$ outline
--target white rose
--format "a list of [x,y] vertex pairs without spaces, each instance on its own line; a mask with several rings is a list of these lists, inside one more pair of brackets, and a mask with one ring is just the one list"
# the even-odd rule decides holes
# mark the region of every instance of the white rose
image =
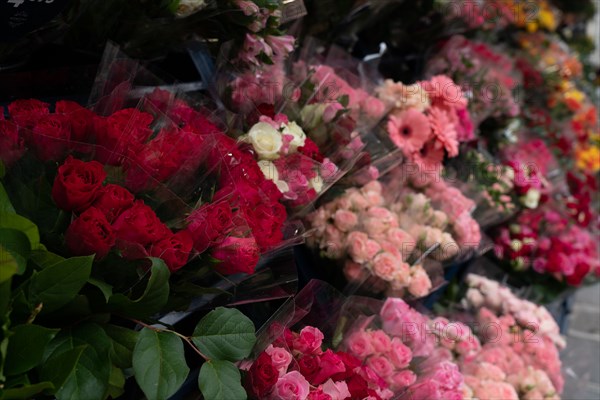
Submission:
[[289,186],[285,181],[281,180],[276,180],[275,183],[278,189],[281,193],[286,193],[290,191]]
[[244,140],[246,140],[251,144],[261,160],[273,160],[279,158],[279,152],[283,144],[281,133],[269,124],[264,122],[259,122],[252,127]]
[[323,115],[326,105],[324,104],[314,104],[310,105],[307,105],[301,110],[300,115],[303,125],[309,129],[314,129],[317,125],[321,124]]
[[323,187],[323,179],[319,176],[317,176],[309,180],[309,186],[314,189],[317,193],[320,193],[322,191]]
[[285,126],[283,130],[283,134],[287,135],[291,135],[293,138],[290,144],[289,150],[291,154],[296,151],[298,147],[304,146],[306,139],[306,135],[302,129],[297,123],[292,121]]
[[521,201],[527,208],[534,209],[538,206],[541,195],[540,191],[536,189],[530,189],[525,196],[521,197]]
[[276,166],[270,161],[266,160],[262,160],[258,162],[259,168],[260,166],[261,171],[266,178],[276,183],[279,179],[279,175]]

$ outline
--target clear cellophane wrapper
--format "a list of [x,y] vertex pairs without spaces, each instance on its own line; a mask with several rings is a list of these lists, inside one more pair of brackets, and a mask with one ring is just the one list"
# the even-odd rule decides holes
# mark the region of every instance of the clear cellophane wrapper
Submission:
[[469,108],[471,119],[477,128],[486,118],[499,118],[514,117],[518,115],[522,101],[519,90],[521,77],[517,74],[507,71],[514,71],[513,62],[502,49],[468,39],[461,35],[454,35],[445,42],[436,56],[432,57],[428,62],[426,75],[430,77],[439,74],[448,74],[463,90],[469,99]]
[[[188,230],[194,238],[194,247],[185,266],[172,273],[169,280],[170,292],[169,310],[187,310],[192,302],[196,309],[209,303],[213,306],[238,302],[262,301],[290,296],[295,292],[297,277],[291,246],[303,241],[302,223],[287,218],[284,207],[279,208],[250,207],[248,193],[266,205],[274,198],[269,186],[247,186],[259,168],[244,164],[244,152],[235,141],[227,137],[222,130],[227,126],[210,110],[210,102],[197,97],[193,100],[178,92],[139,63],[128,58],[115,47],[109,44],[92,92],[88,108],[78,108],[81,118],[64,119],[87,126],[78,137],[65,140],[46,135],[43,131],[21,127],[39,143],[46,143],[46,148],[61,149],[63,159],[67,153],[84,160],[96,159],[102,163],[107,173],[107,182],[125,187],[154,211],[161,221],[173,232]],[[152,272],[147,268],[139,268],[136,274],[120,274],[114,287],[123,288],[127,292],[149,278]],[[133,260],[149,256],[147,250],[134,243],[120,242],[121,255]],[[225,210],[225,227],[203,219],[209,210]],[[223,261],[246,248],[251,252],[247,262],[238,262],[240,269]],[[23,191],[35,199],[48,192],[22,187]],[[34,179],[41,171],[35,170],[20,175]],[[48,221],[57,215],[41,211]],[[116,266],[122,259],[114,253]],[[99,279],[110,279],[103,271]],[[228,228],[215,237],[212,233],[219,233],[220,228]],[[197,246],[196,237],[201,237],[201,245]],[[260,221],[271,224],[261,226]]]

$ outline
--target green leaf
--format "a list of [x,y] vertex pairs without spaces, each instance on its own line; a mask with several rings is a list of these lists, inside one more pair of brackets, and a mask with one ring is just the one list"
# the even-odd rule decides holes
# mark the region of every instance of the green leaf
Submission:
[[68,258],[67,259],[44,269],[32,276],[29,291],[29,299],[34,304],[43,303],[42,313],[48,313],[58,309],[73,300],[88,280],[90,275],[93,260],[93,256]]
[[110,354],[112,362],[117,366],[124,369],[132,367],[132,358],[134,349],[138,338],[139,332],[113,325],[105,325],[104,329],[108,336],[110,337],[112,345]]
[[58,400],[67,399],[76,399],[103,400],[108,390],[110,373],[112,367],[109,356],[111,343],[103,329],[97,324],[88,323],[69,330],[64,330],[48,345],[42,370],[41,377],[52,375],[51,368],[60,369],[58,361],[64,354],[82,346],[84,350],[72,369],[70,369],[62,385],[56,385],[57,391],[55,395]]
[[30,324],[28,325],[19,325],[14,328],[13,333],[9,340],[5,364],[5,375],[17,375],[26,372],[39,364],[42,360],[46,346],[55,336],[58,333],[58,329],[50,329],[37,325]]
[[4,212],[0,212],[0,228],[6,228],[18,230],[24,233],[28,238],[30,243],[31,249],[37,249],[40,245],[40,239],[39,232],[37,227],[34,223],[27,219],[23,217],[16,214],[12,214]]
[[194,331],[192,339],[194,343],[204,355],[214,360],[221,360],[238,361],[248,356],[253,347],[256,340],[255,329],[252,321],[244,316],[239,310],[220,307],[209,313],[199,322]]
[[40,375],[43,380],[52,382],[55,389],[60,388],[73,373],[80,360],[83,353],[89,347],[84,345],[85,346],[79,346],[61,353],[49,360],[42,366]]
[[44,250],[35,250],[31,252],[30,259],[37,265],[42,269],[47,267],[52,266],[60,262],[65,260],[65,258],[51,252]]
[[184,382],[187,377],[189,370],[185,360],[183,344],[180,338],[172,333],[166,332],[158,332],[145,327],[140,333],[133,355],[133,368],[137,382],[149,400],[160,399],[166,399],[175,393]]
[[109,301],[109,307],[114,312],[124,316],[136,318],[143,318],[151,316],[161,310],[168,300],[169,292],[169,284],[168,284],[170,273],[163,260],[155,258],[149,258],[152,262],[151,273],[148,283],[144,292],[138,299],[133,300],[120,293],[114,294]]
[[113,287],[109,284],[100,280],[93,278],[88,278],[88,283],[98,288],[102,293],[106,301],[108,302],[113,293],[112,291]]
[[2,397],[0,397],[4,400],[25,400],[33,398],[38,394],[45,390],[54,390],[54,385],[50,382],[42,382],[35,384],[31,385],[27,385],[19,388],[13,388],[5,390]]
[[24,258],[29,258],[31,251],[31,246],[28,237],[21,231],[16,229],[6,228],[0,228],[0,244],[7,249],[20,255]]
[[[6,191],[1,182],[0,184],[0,212],[5,213],[14,214],[16,213],[14,208]],[[1,164],[1,159],[0,162]]]
[[247,399],[247,394],[241,384],[241,379],[240,372],[234,364],[228,361],[218,360],[210,360],[203,364],[200,371],[198,379],[199,387],[205,399],[218,400],[243,400]]
[[0,284],[7,281],[20,270],[19,261],[17,261],[16,256],[2,246],[0,244]]
[[124,392],[125,378],[121,369],[113,366],[110,373],[109,382],[108,396],[114,399],[120,397]]

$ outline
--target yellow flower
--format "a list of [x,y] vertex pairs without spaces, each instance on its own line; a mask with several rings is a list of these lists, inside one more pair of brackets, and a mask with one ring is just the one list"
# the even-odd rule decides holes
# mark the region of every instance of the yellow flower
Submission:
[[591,146],[584,149],[579,148],[576,152],[576,164],[579,169],[594,173],[600,171],[600,148],[596,146]]
[[570,88],[564,95],[566,100],[570,100],[576,102],[580,104],[585,100],[586,96],[583,92],[577,89],[573,88]]
[[546,8],[544,8],[540,10],[538,17],[539,24],[541,27],[546,29],[550,31],[554,31],[556,29],[557,25],[556,19],[552,11]]

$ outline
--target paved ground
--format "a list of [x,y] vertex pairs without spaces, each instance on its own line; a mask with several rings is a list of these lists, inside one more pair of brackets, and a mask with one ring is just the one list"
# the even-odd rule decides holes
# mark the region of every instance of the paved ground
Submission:
[[561,356],[563,361],[563,367],[565,375],[565,387],[562,398],[566,400],[600,400],[600,284],[579,290],[576,295],[573,308],[568,320],[567,337],[567,347]]

